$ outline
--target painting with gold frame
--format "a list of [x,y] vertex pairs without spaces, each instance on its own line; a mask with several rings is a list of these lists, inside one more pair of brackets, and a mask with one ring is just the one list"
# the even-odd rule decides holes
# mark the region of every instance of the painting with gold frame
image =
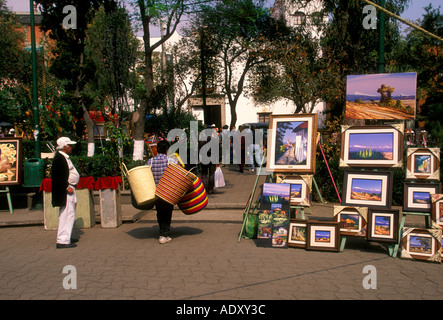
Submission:
[[6,138],[0,138],[0,185],[20,185],[22,181],[23,165],[23,149],[22,138],[16,137]]

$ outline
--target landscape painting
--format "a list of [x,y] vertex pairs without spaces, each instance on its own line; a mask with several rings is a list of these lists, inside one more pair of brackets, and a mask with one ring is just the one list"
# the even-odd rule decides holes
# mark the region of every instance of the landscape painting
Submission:
[[408,182],[404,182],[404,197],[403,210],[406,211],[427,212],[431,212],[431,195],[440,193],[441,187],[441,183],[421,183],[423,184]]
[[339,222],[327,221],[310,221],[308,220],[307,224],[306,249],[311,250],[339,251],[340,241],[340,237]]
[[392,120],[411,120],[415,119],[416,109],[416,89],[417,75],[414,71],[410,73],[376,74],[360,75],[353,75],[347,76],[346,101],[346,119],[369,119]]
[[340,222],[340,226],[341,230],[358,232],[360,229],[360,221],[359,214],[357,213],[345,212],[341,212],[339,216]]
[[440,180],[440,148],[408,148],[407,151],[406,178],[409,179],[432,180]]
[[289,229],[288,246],[293,247],[305,248],[306,247],[306,243],[307,229],[306,221],[294,219],[290,221]]
[[368,216],[368,240],[372,241],[393,242],[397,242],[398,231],[399,215],[399,210],[370,210]]
[[432,238],[429,236],[423,236],[411,235],[409,239],[409,252],[413,254],[421,254],[428,255],[432,254]]
[[268,208],[273,204],[290,204],[290,184],[286,183],[264,183],[262,187],[262,199],[261,201],[262,205]]
[[390,208],[391,204],[392,192],[393,173],[391,171],[387,172],[354,172],[346,171],[344,177],[342,205],[374,207],[379,208]]
[[351,133],[349,137],[349,148],[348,159],[353,160],[393,160],[394,144],[394,132],[381,133],[375,132],[373,133]]
[[442,229],[438,228],[427,229],[417,228],[413,228],[404,227],[402,231],[402,237],[401,241],[402,245],[401,257],[404,258],[432,262],[441,263],[442,256],[441,253]]
[[317,127],[317,114],[298,114],[296,115],[271,115],[269,124],[268,145],[269,153],[267,159],[267,169],[283,172],[292,172],[315,173],[315,142]]
[[401,167],[403,162],[403,124],[388,126],[342,126],[342,138],[340,166],[371,167]]

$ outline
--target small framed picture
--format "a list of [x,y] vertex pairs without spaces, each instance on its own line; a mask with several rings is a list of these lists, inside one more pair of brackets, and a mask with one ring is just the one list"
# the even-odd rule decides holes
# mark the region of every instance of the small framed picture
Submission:
[[404,182],[404,196],[403,211],[416,212],[431,212],[431,194],[439,194],[441,189],[441,184],[423,183],[416,183]]
[[340,247],[340,237],[339,222],[329,221],[307,221],[307,238],[306,249],[309,250],[330,251],[334,251],[338,252]]
[[389,126],[342,126],[341,130],[342,134],[341,154],[340,163],[340,167],[369,167],[378,168],[401,167],[403,158],[403,130],[404,126],[401,124]]
[[373,208],[391,208],[392,192],[393,174],[391,171],[387,172],[375,171],[366,172],[354,171],[345,171],[344,178],[342,204],[344,206],[353,206]]
[[0,185],[20,185],[22,181],[23,169],[23,149],[22,138],[13,137],[7,138],[0,138]]
[[407,148],[407,155],[406,179],[431,180],[440,180],[440,148]]
[[431,215],[432,219],[435,223],[441,227],[443,227],[443,194],[431,194]]
[[266,165],[267,170],[281,172],[290,172],[315,173],[316,148],[317,126],[317,113],[311,114],[302,114],[270,115],[268,135],[268,155]]
[[368,213],[368,232],[367,237],[368,241],[370,241],[396,243],[398,240],[399,216],[399,210],[387,209],[382,210],[378,210],[370,209]]
[[310,206],[311,204],[312,175],[292,175],[276,174],[276,183],[290,183],[290,204],[300,206]]
[[291,219],[289,223],[289,228],[288,245],[289,247],[302,248],[306,248],[307,225],[307,221],[303,220]]
[[340,234],[350,236],[362,236],[366,237],[367,214],[368,208],[364,207],[356,207],[338,206],[334,206],[334,213],[335,221],[340,222]]
[[442,229],[432,229],[410,228],[404,227],[402,234],[402,247],[401,258],[418,260],[441,263],[441,251]]

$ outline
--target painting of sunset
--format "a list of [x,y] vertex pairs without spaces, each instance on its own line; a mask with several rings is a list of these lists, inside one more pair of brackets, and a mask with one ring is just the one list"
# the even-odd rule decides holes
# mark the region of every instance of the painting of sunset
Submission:
[[348,160],[393,160],[394,142],[394,132],[379,133],[373,132],[375,133],[350,133],[349,138],[349,149]]
[[424,192],[414,191],[413,194],[413,203],[426,204],[430,204],[431,202],[431,197],[429,192]]
[[353,178],[351,186],[351,200],[362,200],[380,202],[382,198],[382,180],[378,179],[363,179]]
[[290,196],[290,184],[284,183],[263,183],[262,195],[263,199],[262,198],[263,203],[268,204],[278,203],[283,204],[289,204]]
[[316,230],[315,233],[315,241],[318,242],[324,242],[328,243],[331,242],[331,233],[330,231],[320,230]]

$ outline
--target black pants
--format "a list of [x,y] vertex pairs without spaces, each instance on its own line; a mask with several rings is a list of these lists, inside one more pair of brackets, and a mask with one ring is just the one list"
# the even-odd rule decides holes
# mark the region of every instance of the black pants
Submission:
[[170,234],[170,229],[172,217],[172,214],[174,206],[171,204],[159,198],[156,202],[157,220],[159,227],[159,235],[161,236],[168,237]]

